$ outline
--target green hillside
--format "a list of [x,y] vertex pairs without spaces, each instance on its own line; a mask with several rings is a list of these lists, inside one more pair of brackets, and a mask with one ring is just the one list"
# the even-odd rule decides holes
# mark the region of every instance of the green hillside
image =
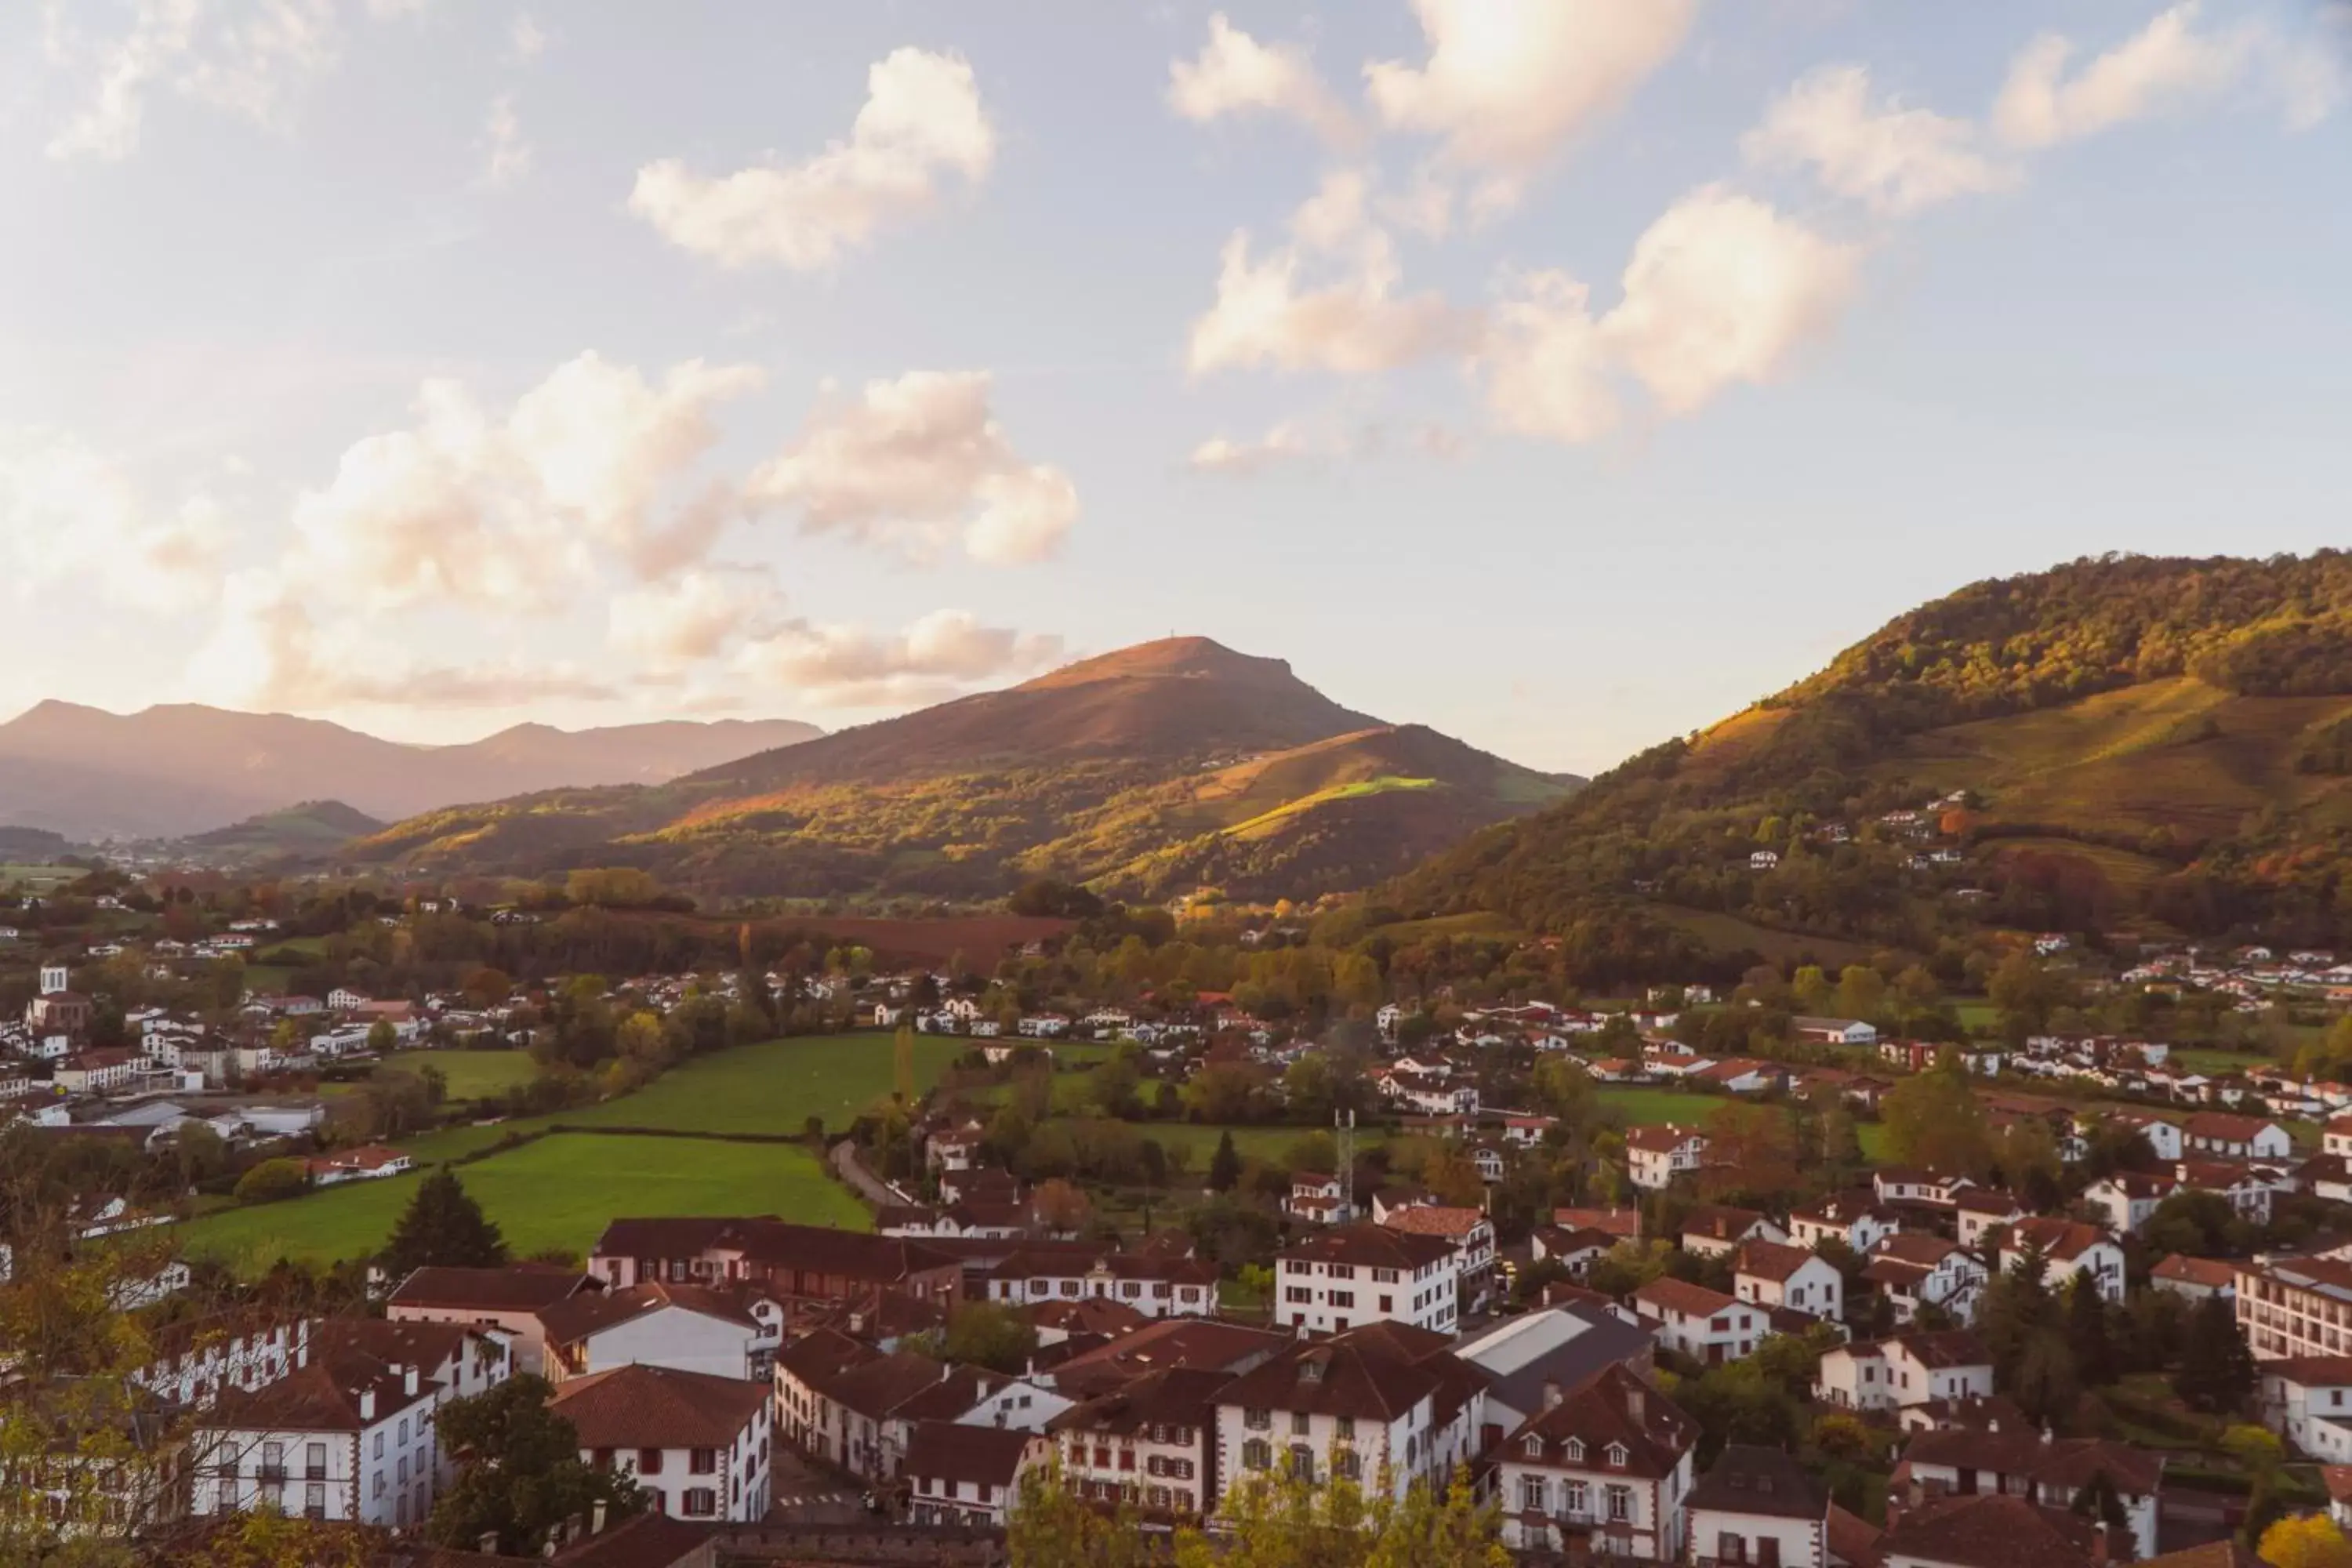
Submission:
[[[2205,935],[2258,932],[2313,947],[2352,946],[2352,901],[2339,916],[2336,893],[2352,844],[2352,557],[2332,552],[2262,561],[2100,557],[2027,576],[1977,584],[1896,619],[1814,676],[1695,736],[1653,747],[1561,805],[1474,837],[1394,886],[1396,902],[1420,914],[1489,910],[1537,929],[1560,931],[1604,914],[1664,959],[1687,952],[1692,922],[1665,918],[1665,906],[1719,912],[1775,930],[1927,950],[1941,934],[1976,925],[2095,931],[2124,925]],[[1911,862],[1930,848],[1958,858],[1924,871]],[[1927,811],[1918,826],[1880,820],[1905,809]],[[1759,847],[1782,857],[1769,871],[1749,865]]]

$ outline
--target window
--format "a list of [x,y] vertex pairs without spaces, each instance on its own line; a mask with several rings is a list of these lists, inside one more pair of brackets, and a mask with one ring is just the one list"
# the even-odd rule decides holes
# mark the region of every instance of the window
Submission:
[[1291,1419],[1291,1432],[1296,1436],[1305,1436],[1310,1435],[1311,1416],[1306,1413],[1293,1413]]
[[306,1479],[323,1480],[327,1473],[327,1445],[322,1442],[310,1442],[306,1445],[305,1458]]
[[1341,1441],[1352,1441],[1356,1436],[1354,1419],[1349,1416],[1339,1416],[1335,1420],[1335,1436]]
[[379,1469],[373,1473],[372,1489],[373,1495],[380,1500],[385,1495],[387,1488],[385,1473]]
[[1526,1454],[1529,1458],[1538,1458],[1541,1456],[1544,1445],[1544,1438],[1538,1434],[1530,1434],[1525,1440],[1524,1447]]
[[1315,1478],[1315,1458],[1313,1450],[1307,1446],[1301,1444],[1292,1446],[1288,1456],[1290,1475],[1297,1479],[1311,1483]]
[[397,1441],[400,1446],[405,1446],[409,1443],[410,1428],[409,1417],[403,1416],[398,1424]]
[[1097,1446],[1093,1451],[1093,1465],[1098,1468],[1108,1468],[1111,1463],[1111,1450],[1106,1446]]
[[1565,1457],[1570,1463],[1582,1463],[1585,1458],[1586,1448],[1581,1437],[1570,1436],[1566,1445]]
[[1522,1477],[1520,1489],[1520,1506],[1523,1511],[1540,1513],[1546,1510],[1548,1499],[1548,1486],[1544,1477]]
[[326,1517],[326,1487],[321,1483],[313,1482],[306,1485],[305,1491],[304,1512],[307,1518],[316,1521],[323,1521]]
[[1332,1307],[1353,1310],[1354,1293],[1350,1291],[1335,1291],[1328,1292],[1328,1302]]
[[1263,1472],[1270,1468],[1270,1445],[1263,1439],[1252,1439],[1244,1443],[1242,1450],[1242,1463],[1245,1469]]
[[1570,1480],[1564,1483],[1562,1507],[1569,1516],[1580,1518],[1589,1516],[1590,1510],[1589,1487],[1582,1481]]
[[1393,1296],[1382,1293],[1379,1298],[1379,1309],[1381,1313],[1386,1314],[1393,1313]]
[[1244,1411],[1244,1426],[1255,1430],[1265,1430],[1271,1426],[1271,1413],[1268,1409],[1245,1407]]
[[1336,1474],[1351,1481],[1360,1480],[1362,1472],[1362,1459],[1352,1448],[1342,1448],[1338,1450],[1333,1458],[1333,1468]]
[[1743,1563],[1746,1560],[1746,1542],[1741,1535],[1730,1532],[1722,1532],[1718,1537],[1717,1555],[1721,1562],[1727,1563]]
[[689,1451],[689,1474],[710,1474],[717,1470],[717,1453],[715,1449],[706,1448],[696,1448]]
[[380,1428],[373,1433],[373,1458],[383,1458],[385,1447],[385,1432]]
[[709,1517],[716,1512],[717,1494],[711,1488],[691,1488],[684,1491],[681,1512],[688,1517]]
[[1285,1300],[1295,1303],[1311,1303],[1313,1297],[1312,1289],[1305,1287],[1293,1286],[1286,1289]]
[[1607,1489],[1608,1517],[1613,1522],[1627,1522],[1633,1519],[1633,1492],[1629,1487],[1612,1485]]
[[283,1444],[279,1442],[264,1442],[260,1473],[262,1480],[266,1483],[283,1481],[285,1473]]
[[1135,1455],[1132,1449],[1122,1448],[1118,1455],[1118,1469],[1131,1472],[1135,1468]]
[[663,1467],[663,1452],[656,1447],[638,1450],[636,1468],[637,1474],[648,1476],[661,1474]]
[[1622,1468],[1628,1463],[1629,1452],[1622,1444],[1611,1443],[1606,1451],[1606,1462],[1612,1468]]

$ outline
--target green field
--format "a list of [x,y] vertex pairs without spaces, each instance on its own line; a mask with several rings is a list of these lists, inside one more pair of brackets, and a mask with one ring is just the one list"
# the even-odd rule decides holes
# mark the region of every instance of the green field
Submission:
[[[1281,1162],[1295,1143],[1325,1129],[1292,1126],[1243,1126],[1226,1127],[1182,1122],[1136,1123],[1138,1133],[1160,1142],[1165,1147],[1183,1146],[1192,1150],[1192,1171],[1203,1174],[1224,1131],[1231,1131],[1238,1153],[1272,1163]],[[1386,1142],[1387,1134],[1379,1129],[1365,1129],[1357,1133],[1357,1146],[1361,1152]]]
[[[461,1168],[460,1178],[520,1257],[556,1247],[583,1254],[616,1215],[774,1214],[803,1223],[866,1230],[872,1223],[863,1205],[824,1170],[817,1156],[803,1147],[652,1137],[558,1134]],[[221,1258],[250,1275],[283,1256],[322,1263],[372,1252],[384,1242],[421,1174],[346,1184],[286,1202],[228,1210],[187,1223],[180,1232],[191,1253]]]
[[0,863],[0,886],[21,883],[37,890],[45,890],[72,882],[89,874],[84,868],[47,864],[17,863]]
[[[457,1049],[398,1051],[386,1056],[376,1065],[375,1072],[417,1072],[428,1065],[439,1068],[447,1081],[447,1099],[454,1102],[473,1101],[519,1087],[535,1076],[536,1065],[527,1052],[517,1050],[476,1051]],[[350,1092],[360,1087],[357,1082],[321,1084],[322,1093]]]
[[1600,1105],[1621,1115],[1628,1125],[1650,1125],[1674,1123],[1688,1126],[1701,1126],[1727,1100],[1721,1096],[1699,1095],[1666,1088],[1633,1085],[1601,1085],[1596,1091]]

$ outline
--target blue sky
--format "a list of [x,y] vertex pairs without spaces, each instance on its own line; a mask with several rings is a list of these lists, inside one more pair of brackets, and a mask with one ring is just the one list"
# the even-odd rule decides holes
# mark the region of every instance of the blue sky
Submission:
[[1334,5],[502,3],[461,0],[77,0],[0,13],[0,197],[18,216],[0,254],[0,575],[17,595],[0,709],[57,696],[122,710],[183,699],[316,713],[405,739],[461,739],[528,716],[572,726],[686,712],[858,721],[1173,630],[1278,657],[1349,706],[1435,726],[1534,765],[1591,772],[1796,679],[1896,612],[1969,581],[2101,552],[2270,553],[2344,543],[2352,364],[2352,154],[2343,13],[2310,3],[1370,0]]

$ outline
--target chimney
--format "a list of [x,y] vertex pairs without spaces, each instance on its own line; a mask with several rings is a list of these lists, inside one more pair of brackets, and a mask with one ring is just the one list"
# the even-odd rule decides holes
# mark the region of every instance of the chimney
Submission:
[[1645,1391],[1635,1385],[1625,1390],[1625,1405],[1630,1418],[1638,1426],[1645,1423]]
[[2111,1527],[2106,1521],[2101,1521],[2095,1526],[2092,1559],[2093,1568],[2107,1568],[2112,1559]]
[[1562,1402],[1564,1396],[1560,1384],[1554,1379],[1546,1379],[1542,1385],[1542,1409],[1549,1410],[1557,1406]]
[[359,1415],[363,1423],[373,1423],[375,1418],[375,1402],[374,1390],[371,1387],[359,1392]]
[[410,1364],[404,1367],[404,1392],[406,1396],[413,1399],[419,1393],[419,1368],[415,1364]]
[[585,1533],[583,1517],[581,1513],[573,1512],[567,1517],[563,1529],[563,1539],[567,1543],[582,1539]]
[[591,1534],[601,1534],[605,1525],[607,1514],[607,1500],[600,1498],[593,1502],[591,1516]]

